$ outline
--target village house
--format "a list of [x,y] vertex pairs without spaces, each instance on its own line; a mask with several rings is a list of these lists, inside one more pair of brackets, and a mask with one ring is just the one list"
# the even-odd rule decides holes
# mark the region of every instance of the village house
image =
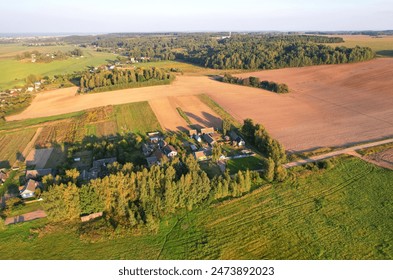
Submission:
[[202,128],[201,130],[201,134],[213,134],[214,132],[214,128],[212,127],[208,127],[210,128]]
[[194,152],[194,156],[197,161],[203,161],[207,160],[212,156],[212,152],[211,148],[207,148],[209,149],[206,149]]
[[173,157],[177,156],[178,153],[175,148],[172,145],[168,145],[163,148],[163,153],[168,157]]
[[39,179],[43,177],[44,176],[52,174],[53,170],[49,168],[48,169],[44,169],[28,170],[27,169],[26,174],[25,176],[26,180],[33,179]]
[[152,132],[148,133],[148,135],[150,142],[154,143],[158,143],[161,140],[163,140],[163,138],[160,132]]
[[203,136],[202,136],[204,141],[206,141],[211,147],[215,145],[214,144],[217,142],[208,134],[203,134]]
[[241,147],[241,146],[245,146],[245,142],[236,132],[232,131],[230,131],[229,133],[229,137],[230,136],[232,140],[234,145]]
[[157,158],[156,156],[150,156],[152,157],[147,157],[146,160],[149,168],[150,167],[154,165],[159,165],[160,163],[160,162]]
[[40,183],[32,179],[29,179],[25,185],[25,186],[21,188],[20,193],[21,197],[25,199],[35,197],[35,192],[37,188],[41,188]]

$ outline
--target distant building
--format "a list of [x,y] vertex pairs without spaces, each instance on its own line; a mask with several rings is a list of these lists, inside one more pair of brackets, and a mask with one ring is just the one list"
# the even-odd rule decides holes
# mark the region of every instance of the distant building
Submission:
[[193,130],[189,130],[189,136],[192,137],[195,135],[197,135],[197,130],[195,129],[191,129]]
[[212,127],[208,127],[210,128],[202,128],[201,130],[201,134],[213,134],[214,132],[214,128]]
[[99,169],[103,167],[105,167],[109,164],[112,164],[117,161],[117,158],[115,157],[111,157],[113,158],[109,158],[97,160],[93,161],[93,168],[97,168]]
[[190,147],[193,152],[197,151],[197,149],[198,149],[196,145],[191,144]]
[[163,148],[163,153],[168,157],[173,157],[177,156],[178,153],[174,147],[170,145],[168,145]]
[[28,170],[27,169],[26,174],[25,176],[27,180],[32,179],[38,179],[43,177],[44,176],[49,175],[53,173],[53,170],[49,168],[48,169],[44,169]]
[[147,157],[146,160],[149,168],[150,167],[154,165],[159,165],[160,163],[156,156],[150,156],[152,157]]
[[201,141],[202,143],[202,141],[201,137],[197,134],[195,134],[194,137],[195,140],[200,143]]
[[232,131],[231,132],[230,130],[229,135],[231,138],[235,145],[240,146],[245,146],[245,142],[236,132]]
[[203,134],[203,136],[202,136],[204,141],[205,141],[211,146],[212,146],[217,142],[208,134]]
[[204,151],[196,151],[195,153],[194,151],[194,156],[197,161],[200,161],[207,160],[207,157]]
[[4,183],[7,179],[8,177],[8,176],[5,172],[1,171],[0,172],[0,184]]
[[40,183],[32,179],[29,179],[27,183],[25,185],[20,191],[20,193],[21,197],[25,199],[33,197],[35,197],[35,190],[38,188],[40,188]]
[[157,143],[161,140],[163,140],[163,138],[160,132],[152,132],[148,133],[148,136],[151,142],[153,143]]

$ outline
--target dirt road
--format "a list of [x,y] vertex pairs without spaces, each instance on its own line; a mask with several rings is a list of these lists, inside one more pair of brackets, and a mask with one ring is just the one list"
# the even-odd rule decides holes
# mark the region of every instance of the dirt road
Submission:
[[304,165],[308,163],[311,163],[334,157],[339,155],[346,154],[350,154],[355,156],[354,152],[358,150],[386,144],[391,143],[393,143],[393,138],[389,139],[388,139],[380,141],[364,144],[351,147],[323,154],[316,156],[310,157],[310,158],[297,161],[288,163],[284,165],[282,165],[286,168],[290,168],[292,167]]

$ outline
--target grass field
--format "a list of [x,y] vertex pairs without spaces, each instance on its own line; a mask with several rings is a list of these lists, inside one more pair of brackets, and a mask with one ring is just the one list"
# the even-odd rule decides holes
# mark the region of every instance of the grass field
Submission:
[[148,102],[144,101],[144,102],[131,103],[129,104],[114,106],[114,112],[117,126],[119,131],[130,131],[144,135],[150,131],[162,130],[160,125],[157,119]]
[[328,45],[335,46],[339,46],[343,45],[347,47],[351,47],[359,46],[370,47],[378,56],[385,57],[393,57],[393,36],[388,36],[374,37],[362,35],[355,35],[351,36],[347,35],[345,36],[338,36],[344,39],[345,43],[330,44]]
[[[94,50],[83,49],[84,54],[84,58],[70,58],[66,60],[56,61],[48,63],[35,63],[19,61],[14,58],[16,54],[22,51],[32,51],[36,49],[26,47],[22,50],[20,46],[15,46],[16,53],[10,53],[9,46],[0,46],[0,73],[3,73],[0,77],[0,89],[4,89],[11,88],[18,85],[21,86],[25,84],[25,79],[28,75],[32,74],[44,76],[46,75],[51,76],[58,74],[63,74],[72,73],[75,71],[82,71],[88,66],[95,66],[107,63],[107,60],[112,60],[116,58],[114,54],[98,52],[92,51]],[[64,51],[75,48],[71,46],[61,46],[59,47],[48,47],[47,51],[59,49]],[[9,56],[13,55],[13,57],[7,57],[7,51]]]
[[0,168],[8,168],[13,165],[17,158],[17,154],[21,154],[27,145],[34,135],[37,130],[33,128],[25,129],[21,131],[16,132],[4,133],[0,134]]
[[254,170],[258,170],[263,169],[262,161],[258,158],[254,156],[250,157],[242,158],[228,160],[227,165],[227,167],[230,171],[230,173],[236,173],[240,170],[247,170],[245,169]]
[[264,187],[242,198],[232,200],[210,207],[201,207],[190,212],[184,212],[162,222],[158,235],[143,234],[93,242],[89,242],[78,237],[75,229],[57,229],[51,226],[45,227],[46,220],[35,221],[18,225],[10,226],[0,234],[0,255],[2,259],[393,259],[393,225],[391,221],[393,190],[390,185],[393,180],[393,172],[373,166],[357,159],[342,159],[333,169],[323,172],[300,176],[296,182]]

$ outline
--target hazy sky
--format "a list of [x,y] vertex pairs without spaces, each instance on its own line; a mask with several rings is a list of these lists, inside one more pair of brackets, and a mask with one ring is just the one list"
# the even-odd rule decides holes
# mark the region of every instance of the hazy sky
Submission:
[[0,33],[31,32],[147,32],[170,31],[253,31],[276,30],[284,31],[307,30],[370,30],[393,29],[393,0],[276,0],[225,0],[201,0],[197,1],[177,0],[105,0],[0,0]]

